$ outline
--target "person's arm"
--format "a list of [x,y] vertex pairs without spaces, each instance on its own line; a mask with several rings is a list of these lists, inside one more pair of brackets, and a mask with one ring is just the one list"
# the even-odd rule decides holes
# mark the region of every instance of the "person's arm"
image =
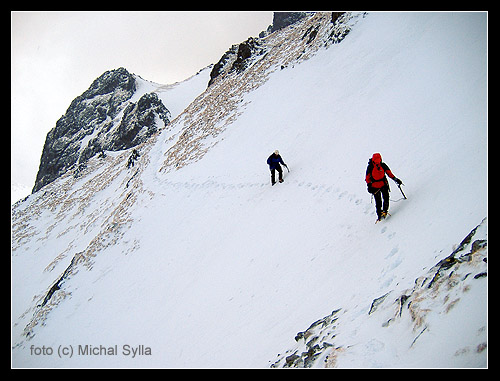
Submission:
[[389,177],[399,185],[403,184],[402,183],[402,181],[396,177],[385,163],[382,164],[382,165],[385,171]]
[[367,167],[366,172],[365,180],[367,184],[370,184],[372,181],[371,174],[372,168],[371,161],[370,161]]

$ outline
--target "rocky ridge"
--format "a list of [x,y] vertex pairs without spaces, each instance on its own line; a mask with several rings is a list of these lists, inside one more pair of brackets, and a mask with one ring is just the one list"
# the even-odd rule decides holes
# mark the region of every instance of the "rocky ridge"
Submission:
[[[365,307],[366,315],[381,322],[379,327],[383,330],[395,325],[409,325],[413,333],[406,342],[402,337],[401,342],[410,349],[416,346],[419,339],[424,335],[429,333],[436,337],[440,328],[431,317],[437,314],[445,325],[453,326],[450,311],[465,302],[461,300],[470,290],[487,277],[487,217],[471,231],[451,254],[437,263],[423,275],[415,279],[413,288],[400,291],[392,290],[374,299],[369,307]],[[339,344],[337,337],[343,330],[343,325],[352,318],[352,313],[338,308],[329,315],[314,322],[305,331],[297,333],[295,337],[296,345],[278,356],[270,366],[287,368],[336,367],[339,358],[349,353],[352,345]],[[474,345],[463,347],[454,354],[458,357],[470,351],[479,354],[487,348],[485,326],[471,327],[477,329]],[[382,347],[383,343],[377,342],[378,346]]]
[[[312,43],[321,28],[325,34],[325,27],[329,30],[328,34],[321,36],[324,46],[339,42],[345,37],[350,29],[350,27],[347,21],[352,17],[351,13],[340,12],[322,13],[315,14],[310,12],[274,12],[273,24],[267,29],[270,34],[280,31],[287,27],[296,28],[300,28],[301,21],[311,18],[315,20],[314,25],[305,30],[300,39],[305,40],[307,44]],[[210,75],[209,86],[213,84],[217,77],[226,75],[234,72],[239,73],[243,72],[249,65],[260,57],[266,57],[270,45],[267,41],[268,33],[263,31],[258,38],[251,37],[242,43],[233,45],[221,58],[214,66]],[[322,21],[328,21],[325,25],[321,26]],[[340,18],[345,14],[345,18]],[[300,53],[296,58],[300,58]]]
[[155,93],[143,94],[138,100],[134,101],[137,96],[136,89],[137,77],[123,68],[107,71],[93,82],[87,91],[73,100],[65,114],[57,121],[56,125],[47,135],[42,154],[38,173],[32,194],[37,191],[69,170],[75,167],[80,170],[84,167],[90,158],[101,152],[122,150],[133,147],[145,141],[158,130],[169,123],[170,113]]

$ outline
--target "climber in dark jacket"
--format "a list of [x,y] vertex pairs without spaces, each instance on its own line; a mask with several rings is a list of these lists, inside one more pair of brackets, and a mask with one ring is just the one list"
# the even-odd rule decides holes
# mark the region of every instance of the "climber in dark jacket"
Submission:
[[279,181],[281,184],[284,180],[283,179],[283,171],[280,165],[280,163],[284,165],[286,168],[286,165],[280,155],[278,150],[277,150],[272,153],[267,160],[267,165],[268,163],[271,173],[271,182],[273,186],[276,183],[275,178],[275,171],[277,170],[279,174]]

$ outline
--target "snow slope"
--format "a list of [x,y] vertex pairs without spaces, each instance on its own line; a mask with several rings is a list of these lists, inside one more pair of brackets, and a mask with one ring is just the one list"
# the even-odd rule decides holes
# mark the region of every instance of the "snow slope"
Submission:
[[187,106],[201,93],[205,90],[210,76],[209,76],[212,64],[207,67],[202,69],[192,76],[182,81],[168,85],[164,85],[145,80],[140,77],[136,76],[136,82],[137,89],[134,97],[138,99],[144,94],[151,92],[155,92],[168,109],[173,120],[182,113]]
[[[487,216],[486,41],[486,15],[465,13],[371,13],[346,20],[353,28],[342,42],[325,47],[324,41],[332,29],[328,15],[318,14],[263,39],[267,54],[255,58],[244,72],[219,79],[184,110],[172,124],[138,149],[141,155],[132,168],[125,169],[130,151],[111,153],[104,159],[93,158],[81,178],[67,174],[13,207],[12,296],[12,363],[14,367],[259,367],[285,364],[284,353],[298,349],[294,336],[312,323],[340,308],[333,346],[326,348],[312,366],[329,365],[343,367],[485,367],[487,350],[470,349],[486,345],[486,277],[466,276],[467,289],[448,311],[431,305],[426,330],[412,343],[418,333],[407,319],[383,328],[395,298],[415,286],[415,280],[426,276]],[[373,152],[379,152],[397,177],[403,180],[408,200],[403,200],[392,182],[390,219],[375,225],[375,210],[363,180],[367,163]],[[266,158],[278,148],[291,171],[285,173],[285,183],[271,187]],[[377,313],[368,315],[373,300],[389,293]],[[301,37],[313,27],[319,31],[311,44]],[[477,233],[476,239],[487,239],[487,219]],[[443,326],[453,327],[453,340],[449,340],[450,331],[438,329]],[[58,356],[61,349],[71,350],[72,356]],[[126,346],[137,348],[134,357]],[[487,264],[480,260],[476,272]]]

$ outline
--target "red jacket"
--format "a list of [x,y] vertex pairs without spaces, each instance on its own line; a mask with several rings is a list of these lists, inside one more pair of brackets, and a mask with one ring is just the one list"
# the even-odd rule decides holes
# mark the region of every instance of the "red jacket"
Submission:
[[371,187],[379,189],[388,184],[387,178],[385,177],[386,173],[390,178],[395,179],[395,177],[387,165],[384,162],[383,164],[381,156],[379,153],[375,153],[368,163],[365,180],[367,184],[371,185]]

